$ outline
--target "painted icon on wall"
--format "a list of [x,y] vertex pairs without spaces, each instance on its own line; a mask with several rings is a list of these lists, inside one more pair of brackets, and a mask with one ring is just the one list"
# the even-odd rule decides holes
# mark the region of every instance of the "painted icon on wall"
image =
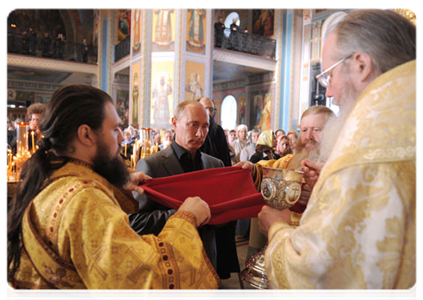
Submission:
[[118,113],[119,117],[121,121],[121,125],[125,128],[129,126],[129,91],[126,89],[117,89],[116,92],[116,109]]
[[174,51],[174,32],[175,28],[174,9],[153,9],[153,43],[152,48],[153,52],[170,51]]
[[140,79],[139,81],[140,75],[139,77],[140,71],[140,63],[136,63],[132,65],[132,87],[131,96],[132,100],[131,102],[132,120],[131,125],[135,127],[136,126],[138,125],[139,121],[139,94],[140,92],[139,87]]
[[141,44],[141,32],[140,34],[141,28],[141,15],[142,11],[139,9],[134,9],[133,18],[134,16],[133,25],[134,23],[133,30],[133,54],[136,54],[140,52]]
[[187,51],[189,51],[203,54],[205,53],[206,27],[206,9],[187,9],[187,21],[188,19],[187,28]]
[[267,9],[263,9],[261,10],[253,10],[253,34],[261,35],[262,36],[269,37],[273,35],[274,31],[274,18],[275,10]]
[[173,83],[174,65],[174,61],[153,61],[152,66],[151,82],[152,82],[151,90],[150,123],[153,128],[162,128],[171,129],[171,117],[173,116],[174,102],[174,90]]
[[192,61],[186,61],[185,76],[186,76],[185,81],[185,100],[197,100],[204,95],[204,80],[205,68],[204,64]]

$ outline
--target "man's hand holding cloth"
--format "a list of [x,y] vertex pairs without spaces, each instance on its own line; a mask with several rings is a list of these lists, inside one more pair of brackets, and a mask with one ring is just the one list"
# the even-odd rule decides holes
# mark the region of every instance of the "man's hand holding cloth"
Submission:
[[198,196],[208,203],[211,213],[211,219],[208,224],[216,225],[225,223],[234,220],[256,217],[265,203],[261,194],[257,192],[249,170],[242,169],[241,167],[226,167],[198,171],[167,177],[146,180],[140,187],[144,189],[146,195],[153,200],[171,208],[177,209],[187,197]]

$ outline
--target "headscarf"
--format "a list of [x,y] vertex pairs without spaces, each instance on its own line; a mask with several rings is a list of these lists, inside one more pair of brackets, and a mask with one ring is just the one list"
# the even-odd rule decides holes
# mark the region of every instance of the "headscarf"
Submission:
[[257,141],[256,146],[259,145],[264,145],[270,147],[268,148],[273,148],[273,134],[271,130],[266,130],[268,131],[263,131],[260,135]]

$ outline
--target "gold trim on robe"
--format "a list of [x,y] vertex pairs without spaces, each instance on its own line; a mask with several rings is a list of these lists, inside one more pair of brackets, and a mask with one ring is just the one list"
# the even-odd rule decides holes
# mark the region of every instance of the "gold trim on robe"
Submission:
[[14,288],[132,289],[152,288],[157,289],[215,289],[220,285],[220,281],[205,252],[195,224],[195,216],[186,212],[178,212],[169,219],[159,236],[149,235],[140,236],[130,228],[127,215],[119,204],[128,201],[122,192],[118,191],[106,179],[95,173],[89,166],[72,161],[53,173],[51,182],[39,193],[28,208],[22,224],[23,236],[23,247],[20,267],[12,284]]
[[358,98],[320,175],[298,227],[294,230],[282,222],[274,223],[269,231],[269,243],[265,256],[266,273],[272,288],[289,289],[321,288],[338,289],[410,289],[416,282],[416,140],[416,61],[411,61],[386,72],[373,81]]

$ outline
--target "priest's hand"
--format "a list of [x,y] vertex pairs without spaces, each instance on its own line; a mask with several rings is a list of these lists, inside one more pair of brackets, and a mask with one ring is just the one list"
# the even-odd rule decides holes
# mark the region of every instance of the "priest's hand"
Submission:
[[306,206],[307,206],[308,202],[312,192],[312,187],[308,184],[306,183],[302,185],[300,198],[299,199],[298,201],[301,205]]
[[239,166],[243,168],[241,169],[247,169],[251,171],[252,171],[253,165],[251,162],[247,161],[242,161],[237,163],[233,166]]
[[193,214],[196,218],[196,226],[199,227],[208,223],[211,217],[210,209],[207,203],[199,197],[189,197],[185,199],[185,200],[179,208],[178,211],[185,211]]
[[278,210],[267,205],[266,205],[262,207],[262,209],[258,215],[258,223],[260,232],[267,236],[270,228],[274,223],[279,221],[283,221],[289,224],[291,219],[291,213],[289,209],[282,210]]
[[304,178],[307,184],[312,188],[313,188],[318,179],[320,172],[324,165],[324,163],[314,162],[306,159],[301,162],[301,164],[303,167],[304,174]]
[[139,185],[148,179],[151,179],[151,177],[147,175],[142,172],[135,172],[130,174],[130,180],[124,187],[124,189],[130,191],[134,191],[140,194],[142,194],[145,192],[144,191]]

